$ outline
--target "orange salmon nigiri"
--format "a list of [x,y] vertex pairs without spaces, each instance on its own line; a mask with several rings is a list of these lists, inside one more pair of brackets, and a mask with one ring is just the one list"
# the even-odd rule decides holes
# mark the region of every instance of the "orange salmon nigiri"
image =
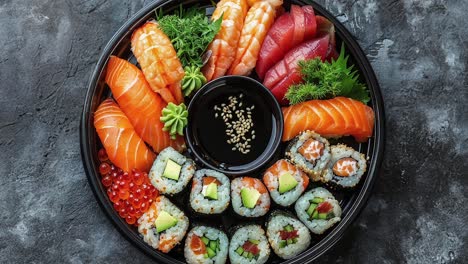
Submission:
[[209,81],[225,75],[235,58],[237,48],[248,7],[246,0],[221,0],[217,5],[211,19],[214,21],[223,16],[221,28],[207,49],[207,53],[212,53],[207,63],[203,68],[202,71],[207,80]]
[[131,41],[132,50],[137,60],[140,65],[145,77],[153,91],[158,92],[167,103],[171,102],[177,104],[183,102],[183,98],[181,88],[179,84],[184,76],[184,71],[170,40],[159,28],[157,23],[153,21],[149,21],[135,31],[132,36]]
[[234,61],[229,69],[228,74],[233,75],[249,75],[255,67],[261,46],[268,32],[274,21],[276,14],[276,7],[267,1],[261,1],[253,4],[253,5],[249,10],[246,16],[241,34]]
[[142,139],[138,136],[129,120],[114,101],[111,99],[107,99],[101,103],[94,115],[94,126],[111,162],[124,171],[129,172],[135,168],[141,171],[148,172],[151,167],[156,156],[145,144]]
[[151,145],[154,151],[159,152],[165,148],[171,146],[178,150],[182,150],[184,147],[183,137],[179,137],[175,140],[171,140],[169,133],[162,130],[164,125],[160,120],[162,110],[166,105],[159,95],[153,92],[149,86],[142,73],[136,66],[127,61],[111,55],[109,60],[105,79],[113,94],[113,96],[134,127],[137,133],[141,136],[144,141]]
[[307,130],[311,130],[325,137],[333,137],[351,135],[359,142],[365,142],[368,138],[372,136],[374,124],[374,113],[372,108],[358,101],[344,97],[338,97],[328,100],[313,100],[283,108],[284,124],[283,141],[287,141],[293,138],[303,131]]

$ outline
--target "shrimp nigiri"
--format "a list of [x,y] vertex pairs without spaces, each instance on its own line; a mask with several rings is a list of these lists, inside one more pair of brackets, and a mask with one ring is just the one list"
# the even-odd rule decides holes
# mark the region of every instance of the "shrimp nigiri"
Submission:
[[213,40],[207,48],[207,52],[212,54],[211,55],[207,63],[203,68],[202,71],[208,81],[225,75],[235,58],[236,51],[240,37],[248,7],[246,0],[221,0],[218,4],[212,16],[212,20],[214,21],[218,19],[222,16],[223,18],[221,28]]
[[136,66],[127,61],[111,55],[109,60],[105,79],[111,90],[115,99],[134,127],[136,131],[142,138],[146,142],[151,145],[155,152],[159,152],[165,148],[171,146],[179,150],[185,148],[182,136],[175,140],[171,140],[169,133],[162,130],[164,125],[160,120],[162,110],[166,105],[159,95],[153,92],[149,86],[142,73]]
[[183,98],[181,88],[179,84],[184,76],[184,72],[182,65],[170,40],[159,28],[157,23],[153,21],[149,21],[135,31],[132,36],[131,41],[132,50],[152,90],[160,94],[163,99],[167,102],[171,102],[177,104],[183,102]]
[[268,32],[274,21],[276,14],[276,7],[267,1],[261,1],[253,4],[253,5],[249,10],[246,16],[235,58],[228,72],[231,75],[249,75],[256,65],[257,60],[261,46]]
[[118,167],[127,172],[129,172],[133,169],[137,169],[141,171],[148,172],[151,167],[156,156],[145,144],[141,138],[137,134],[129,120],[115,102],[111,99],[107,99],[101,103],[94,115],[94,125],[98,135],[108,155],[110,161]]

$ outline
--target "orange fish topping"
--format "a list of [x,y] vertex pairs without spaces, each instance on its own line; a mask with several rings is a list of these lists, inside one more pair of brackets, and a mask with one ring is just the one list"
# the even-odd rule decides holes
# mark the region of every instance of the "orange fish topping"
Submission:
[[333,167],[333,171],[335,175],[342,177],[348,177],[356,173],[356,172],[358,168],[357,162],[356,160],[352,158],[347,157],[341,159],[337,161]]
[[315,163],[317,159],[319,159],[323,154],[324,149],[325,147],[323,143],[317,140],[313,139],[308,139],[307,141],[303,143],[301,147],[297,151],[306,159],[310,162]]

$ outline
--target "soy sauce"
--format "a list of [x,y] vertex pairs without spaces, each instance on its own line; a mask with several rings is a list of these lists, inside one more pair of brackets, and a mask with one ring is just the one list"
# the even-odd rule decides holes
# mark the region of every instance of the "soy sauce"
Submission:
[[[269,106],[262,97],[262,93],[253,93],[248,91],[254,87],[242,87],[226,84],[203,95],[203,102],[197,106],[191,117],[194,124],[193,128],[195,143],[199,148],[207,161],[224,169],[235,170],[241,170],[260,157],[267,154],[265,150],[269,142],[273,140],[273,136],[276,130],[274,126],[274,117]],[[226,133],[227,126],[221,117],[215,118],[216,111],[214,107],[229,103],[229,97],[234,96],[238,98],[242,93],[242,98],[238,99],[238,102],[242,102],[242,106],[235,111],[254,106],[251,112],[253,127],[251,130],[255,130],[255,138],[251,139],[250,144],[250,152],[243,154],[237,150],[233,150],[234,144],[228,144],[229,137]],[[222,88],[222,94],[219,93]]]

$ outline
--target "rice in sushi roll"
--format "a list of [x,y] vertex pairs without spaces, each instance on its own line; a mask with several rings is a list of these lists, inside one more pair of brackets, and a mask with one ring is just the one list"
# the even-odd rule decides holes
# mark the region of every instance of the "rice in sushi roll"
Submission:
[[294,203],[306,189],[309,183],[309,179],[307,175],[295,166],[286,160],[282,159],[279,160],[264,173],[263,180],[269,191],[272,199],[278,204],[282,206],[288,206]]
[[208,214],[217,214],[222,212],[229,206],[230,198],[230,179],[222,173],[213,170],[205,169],[195,171],[195,175],[193,179],[191,192],[190,195],[190,204],[193,210],[199,213]]
[[249,217],[257,217],[265,215],[268,211],[270,207],[270,197],[267,190],[265,186],[259,179],[248,177],[240,177],[235,179],[231,183],[231,194],[232,204],[234,211],[238,214],[242,216]]
[[226,262],[228,251],[229,240],[225,233],[215,228],[204,226],[197,226],[189,232],[185,241],[184,255],[188,264],[222,264]]
[[331,159],[326,169],[323,173],[322,178],[322,182],[329,183],[335,186],[338,186],[344,188],[350,188],[356,186],[359,182],[362,176],[365,172],[367,167],[365,155],[345,145],[341,144],[340,145],[332,146],[331,149]]
[[311,131],[304,131],[292,140],[289,146],[289,150],[286,152],[286,156],[298,167],[308,174],[313,181],[319,181],[321,173],[325,169],[331,158],[330,147],[328,140]]
[[314,234],[323,234],[328,229],[341,220],[341,208],[338,202],[330,192],[322,187],[319,187],[307,192],[299,198],[295,205],[295,210],[298,217]]
[[275,211],[271,216],[267,224],[267,234],[268,240],[274,252],[280,257],[284,259],[288,259],[292,258],[306,250],[310,244],[311,238],[309,231],[303,223],[295,218],[283,212]]
[[167,198],[161,195],[155,199],[155,200],[150,206],[149,210],[138,219],[138,231],[143,237],[144,241],[152,247],[161,251],[162,252],[167,253],[181,242],[188,228],[189,220],[182,211],[178,208]]
[[181,192],[192,178],[195,172],[195,165],[193,161],[178,152],[171,147],[169,147],[160,152],[151,169],[149,175],[152,184],[157,188],[160,193],[172,195]]
[[229,256],[231,264],[261,264],[265,263],[268,259],[270,254],[270,250],[269,245],[267,239],[265,235],[265,231],[258,225],[247,225],[236,230],[236,231],[232,237],[229,248]]

